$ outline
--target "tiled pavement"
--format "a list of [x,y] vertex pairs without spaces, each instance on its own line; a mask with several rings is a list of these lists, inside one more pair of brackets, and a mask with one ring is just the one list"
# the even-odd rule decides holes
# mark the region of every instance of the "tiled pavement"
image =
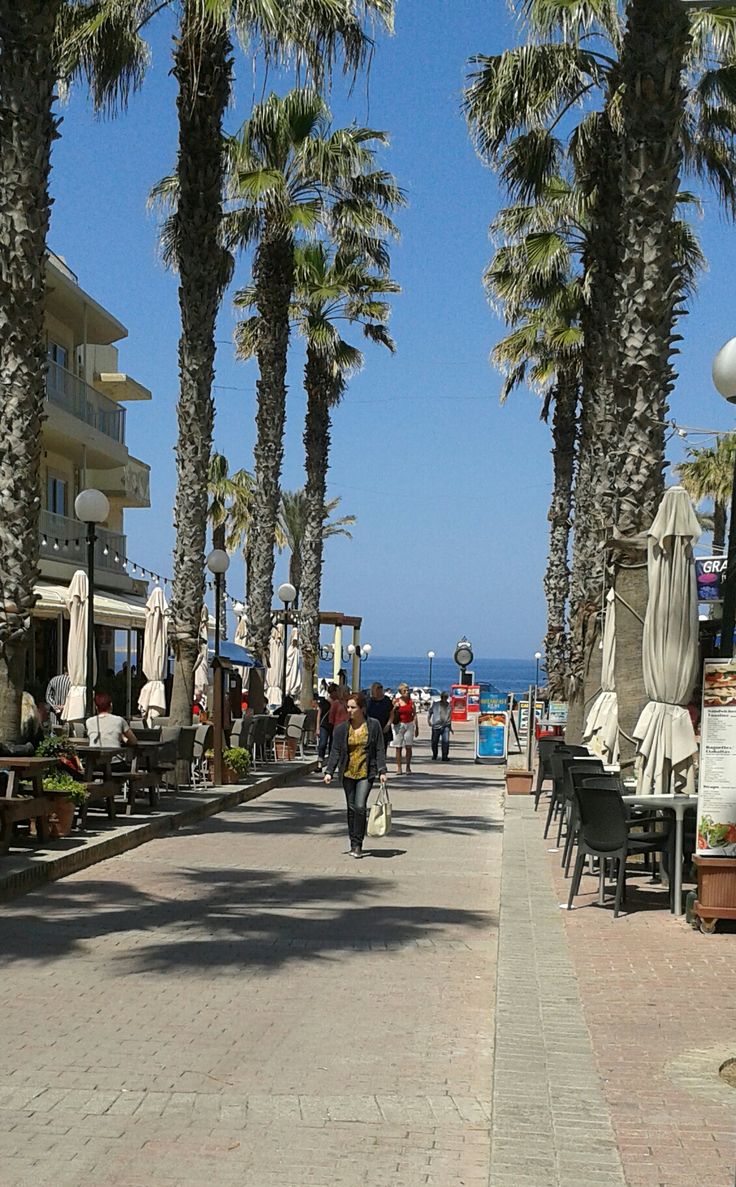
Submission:
[[341,792],[311,779],[212,818],[5,904],[0,915],[2,970],[0,1015],[0,1187],[296,1187],[418,1187],[488,1187],[494,986],[501,837],[501,789],[469,761],[443,766],[420,758],[416,775],[393,782],[397,827],[361,864],[346,856]]

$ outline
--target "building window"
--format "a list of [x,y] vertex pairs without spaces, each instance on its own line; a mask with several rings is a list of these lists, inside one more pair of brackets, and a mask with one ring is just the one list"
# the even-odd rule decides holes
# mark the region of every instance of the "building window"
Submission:
[[48,360],[59,365],[68,370],[68,352],[66,348],[50,340],[48,346]]
[[64,516],[67,514],[67,481],[48,473],[47,480],[47,510],[54,514]]

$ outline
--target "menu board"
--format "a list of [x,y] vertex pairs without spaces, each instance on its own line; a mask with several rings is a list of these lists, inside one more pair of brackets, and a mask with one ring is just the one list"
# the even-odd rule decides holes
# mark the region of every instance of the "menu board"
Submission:
[[736,857],[736,660],[706,660],[704,666],[698,806],[697,850],[699,856]]
[[489,688],[481,685],[479,691],[479,711],[476,727],[476,760],[483,759],[502,763],[507,756],[509,716],[507,711],[508,699],[502,694],[493,693]]
[[547,720],[550,725],[566,725],[568,716],[568,706],[566,702],[556,701],[550,701],[548,707]]

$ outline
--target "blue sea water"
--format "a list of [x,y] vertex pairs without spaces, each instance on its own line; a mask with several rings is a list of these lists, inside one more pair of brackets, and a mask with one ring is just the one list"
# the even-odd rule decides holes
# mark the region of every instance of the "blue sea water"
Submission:
[[[384,657],[372,654],[362,665],[362,686],[367,687],[375,681],[380,681],[384,686],[395,690],[402,681],[412,686],[423,686],[429,684],[429,660],[425,657]],[[521,693],[527,690],[530,684],[534,683],[536,666],[534,660],[494,659],[476,659],[471,667],[476,681],[489,681],[501,692]],[[450,685],[459,679],[458,667],[450,657],[435,657],[432,666],[432,685],[439,689],[449,690]],[[320,675],[331,679],[332,671],[331,664],[320,662]],[[344,666],[350,680],[350,664]]]

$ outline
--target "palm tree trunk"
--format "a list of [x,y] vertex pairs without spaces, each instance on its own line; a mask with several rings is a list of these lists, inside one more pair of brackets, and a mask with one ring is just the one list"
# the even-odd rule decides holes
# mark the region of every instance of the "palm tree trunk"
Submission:
[[616,566],[615,576],[616,604],[616,653],[614,679],[618,703],[619,727],[619,747],[621,762],[632,761],[636,751],[633,730],[648,699],[645,691],[642,665],[643,627],[648,598],[648,580],[646,554],[634,551],[624,557]]
[[289,311],[293,288],[293,246],[289,237],[267,225],[257,249],[254,267],[254,280],[257,297],[256,303],[263,329],[258,351],[259,377],[257,381],[257,438],[255,450],[252,526],[249,534],[250,562],[248,569],[248,635],[253,653],[262,660],[266,659],[271,629],[275,534],[279,504],[286,403],[286,377],[289,334]]
[[4,382],[0,413],[0,739],[17,740],[20,732],[20,709],[38,563],[39,535],[40,444],[45,392],[46,347],[44,326],[46,245],[50,211],[49,182],[51,145],[57,134],[53,109],[55,77],[52,45],[59,3],[54,0],[0,0],[0,281],[0,373]]
[[215,351],[215,328],[221,297],[229,275],[229,258],[220,244],[221,200],[223,185],[222,122],[230,92],[231,46],[225,28],[205,18],[202,0],[185,0],[174,55],[174,73],[179,87],[177,105],[179,124],[177,233],[182,331],[179,343],[180,392],[178,405],[177,484],[174,517],[176,535],[170,632],[176,662],[171,707],[172,721],[180,725],[190,724],[193,693],[193,672],[199,649],[199,627],[204,597],[204,573],[208,498],[206,478],[211,450],[214,411],[212,393]]
[[566,622],[570,575],[568,558],[575,451],[576,417],[578,390],[575,377],[561,373],[554,395],[553,436],[554,477],[552,498],[548,517],[550,522],[550,539],[548,561],[544,581],[544,587],[547,600],[547,630],[545,640],[545,651],[550,695],[556,699],[564,699],[568,672],[568,640]]
[[[220,632],[220,640],[226,640],[227,636],[226,573],[222,573],[221,578]],[[226,551],[226,544],[227,526],[224,522],[223,524],[212,527],[212,538],[213,550],[217,550]]]
[[723,554],[725,550],[727,513],[726,506],[723,502],[715,499],[714,505],[712,546],[715,554]]
[[305,387],[307,394],[307,408],[304,433],[307,513],[302,548],[302,606],[300,620],[300,645],[303,668],[301,703],[303,708],[309,707],[313,700],[319,650],[320,628],[319,615],[320,609],[326,491],[326,479],[329,463],[330,435],[331,375],[329,365],[312,348],[308,348],[305,369]]

